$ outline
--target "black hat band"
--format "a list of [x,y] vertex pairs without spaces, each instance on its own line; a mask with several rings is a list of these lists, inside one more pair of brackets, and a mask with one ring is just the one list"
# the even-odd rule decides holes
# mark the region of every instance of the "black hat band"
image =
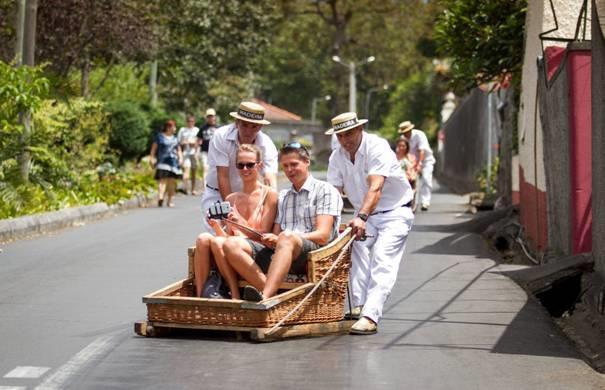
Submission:
[[263,120],[264,116],[263,114],[260,114],[247,111],[240,109],[238,109],[238,115],[239,115],[246,118],[254,120]]

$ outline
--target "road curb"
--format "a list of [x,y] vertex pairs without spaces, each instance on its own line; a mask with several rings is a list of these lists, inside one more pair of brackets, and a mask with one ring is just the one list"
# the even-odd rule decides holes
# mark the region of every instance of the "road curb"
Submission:
[[116,204],[110,206],[103,202],[97,203],[92,205],[69,208],[51,212],[36,214],[4,220],[0,220],[0,243],[5,243],[19,239],[28,238],[52,232],[69,227],[76,226],[92,221],[111,216],[130,209],[148,207],[156,196],[155,192],[150,194],[138,194],[131,199],[120,201]]

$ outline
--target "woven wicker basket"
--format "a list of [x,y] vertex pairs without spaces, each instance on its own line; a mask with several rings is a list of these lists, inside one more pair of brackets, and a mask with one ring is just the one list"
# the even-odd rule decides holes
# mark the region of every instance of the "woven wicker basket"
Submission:
[[[193,297],[194,288],[192,275],[188,278],[143,297],[143,302],[147,304],[149,321],[166,324],[254,327],[270,327],[279,322],[289,311],[293,309],[326,273],[341,252],[351,237],[350,229],[347,229],[332,243],[309,254],[308,278],[309,282],[258,303],[239,300],[208,299]],[[345,298],[351,259],[349,246],[340,262],[326,279],[321,287],[283,325],[288,325],[337,321],[343,319]]]

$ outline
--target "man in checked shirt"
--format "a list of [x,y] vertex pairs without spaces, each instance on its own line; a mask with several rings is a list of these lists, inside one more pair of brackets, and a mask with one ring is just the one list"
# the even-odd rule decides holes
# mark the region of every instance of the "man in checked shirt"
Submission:
[[337,237],[343,203],[339,192],[329,183],[315,179],[310,172],[310,157],[306,148],[296,141],[283,146],[279,153],[279,163],[292,184],[291,188],[281,191],[279,195],[278,210],[272,233],[265,233],[260,242],[236,236],[229,237],[224,245],[225,256],[231,267],[251,285],[244,288],[243,299],[253,301],[260,301],[276,294],[280,285],[288,273],[297,274],[306,274],[307,253],[325,245]]

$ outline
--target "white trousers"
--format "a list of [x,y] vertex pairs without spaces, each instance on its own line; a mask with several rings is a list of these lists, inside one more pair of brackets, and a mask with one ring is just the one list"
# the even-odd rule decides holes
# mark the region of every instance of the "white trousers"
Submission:
[[355,241],[352,246],[352,262],[350,282],[353,306],[364,306],[361,315],[369,318],[378,323],[382,315],[382,309],[397,279],[398,270],[405,248],[408,234],[413,224],[414,215],[410,207],[400,207],[392,211],[382,214],[371,215],[366,224],[366,233],[373,236],[364,241]]
[[219,191],[210,188],[206,186],[203,193],[201,201],[202,217],[202,232],[207,232],[215,235],[214,229],[210,227],[207,221],[206,215],[210,206],[218,201],[222,201]]
[[430,162],[423,166],[421,173],[419,193],[419,198],[418,198],[420,205],[425,205],[429,206],[431,201],[431,195],[433,186],[432,181],[433,174],[434,162]]

